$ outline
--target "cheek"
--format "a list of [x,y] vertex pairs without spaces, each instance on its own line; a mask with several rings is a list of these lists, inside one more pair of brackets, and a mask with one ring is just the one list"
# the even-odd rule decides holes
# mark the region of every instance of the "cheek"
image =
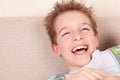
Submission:
[[98,46],[99,41],[97,41],[99,40],[95,37],[92,38],[92,43],[93,47],[97,48]]
[[72,36],[66,36],[62,37],[59,37],[58,39],[58,43],[59,45],[66,46],[70,43]]
[[65,44],[64,41],[60,40],[58,42],[59,50],[61,51],[65,48]]
[[69,44],[69,40],[66,40],[62,39],[64,40],[59,40],[58,43],[60,52],[64,53],[65,52],[68,50],[70,42]]
[[59,43],[59,47],[61,50],[65,50],[67,46],[67,45],[64,41]]
[[97,36],[94,36],[94,34],[88,34],[87,37],[89,38],[87,38],[90,44],[94,46],[98,46],[98,41],[99,43],[98,38]]

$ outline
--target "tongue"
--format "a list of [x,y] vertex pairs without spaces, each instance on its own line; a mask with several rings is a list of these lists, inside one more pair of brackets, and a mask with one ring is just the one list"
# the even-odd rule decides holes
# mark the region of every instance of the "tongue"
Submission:
[[74,54],[82,54],[86,52],[86,50],[84,49],[79,49],[75,51]]

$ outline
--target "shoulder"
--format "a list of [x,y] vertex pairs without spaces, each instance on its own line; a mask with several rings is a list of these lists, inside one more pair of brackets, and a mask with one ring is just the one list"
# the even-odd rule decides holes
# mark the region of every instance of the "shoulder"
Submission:
[[113,47],[112,47],[107,50],[109,50],[115,55],[120,55],[120,45],[117,46]]
[[120,59],[120,45],[112,47],[111,47],[103,51],[101,51],[101,55],[102,55],[106,56],[104,55],[109,56],[115,57],[114,56],[118,58],[119,57]]
[[106,49],[105,52],[108,53],[109,59],[111,63],[110,56],[111,58],[115,63],[119,69],[120,71],[120,45],[119,45],[117,46],[116,46]]
[[113,59],[118,61],[118,64],[120,64],[120,45],[118,46],[112,47],[106,50],[112,57]]

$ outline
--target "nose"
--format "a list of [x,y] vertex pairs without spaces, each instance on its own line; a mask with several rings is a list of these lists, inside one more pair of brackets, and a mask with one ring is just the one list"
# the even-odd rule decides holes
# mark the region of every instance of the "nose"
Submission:
[[73,41],[78,41],[83,39],[83,35],[79,33],[75,33],[73,36]]

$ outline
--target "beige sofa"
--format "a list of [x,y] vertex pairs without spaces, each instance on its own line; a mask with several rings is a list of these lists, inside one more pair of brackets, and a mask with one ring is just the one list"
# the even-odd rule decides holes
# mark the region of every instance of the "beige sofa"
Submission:
[[[50,47],[50,43],[49,38],[46,33],[46,31],[43,25],[43,17],[14,17],[10,18],[0,18],[0,80],[46,80],[52,75],[62,72],[67,72],[67,69],[65,64],[62,60],[62,59],[55,56],[52,51]],[[98,30],[100,35],[100,49],[103,50],[109,47],[114,46],[120,44],[120,16],[116,16],[112,17],[97,17]]]

